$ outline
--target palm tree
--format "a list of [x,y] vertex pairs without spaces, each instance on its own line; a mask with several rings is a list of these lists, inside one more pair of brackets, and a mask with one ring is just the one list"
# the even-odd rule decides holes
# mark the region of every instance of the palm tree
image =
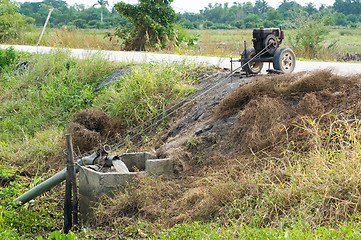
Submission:
[[256,0],[255,5],[255,7],[261,15],[267,12],[268,8],[269,8],[268,3],[264,0]]
[[100,5],[101,9],[101,24],[103,24],[103,9],[105,5],[108,5],[108,1],[106,0],[97,0],[98,3],[93,5],[94,6],[96,5]]

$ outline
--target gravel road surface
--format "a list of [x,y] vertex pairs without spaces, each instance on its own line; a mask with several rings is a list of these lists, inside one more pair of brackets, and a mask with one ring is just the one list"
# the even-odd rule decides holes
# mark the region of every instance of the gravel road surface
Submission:
[[[160,54],[141,52],[108,51],[102,50],[66,49],[70,51],[73,57],[85,58],[93,54],[102,54],[110,59],[108,60],[123,62],[139,62],[178,61],[185,60],[190,61],[194,61],[211,64],[212,65],[223,68],[229,68],[231,67],[229,58],[198,56],[189,56],[170,54]],[[336,73],[344,75],[359,73],[361,73],[361,63],[326,62],[308,61],[297,61],[296,63],[295,72],[323,69],[331,68]],[[12,46],[14,46],[16,50],[31,52],[49,53],[53,48],[51,47],[34,46],[14,45],[0,45],[1,48],[6,48]],[[262,71],[268,70],[268,65],[266,62]],[[233,68],[240,65],[234,64]],[[270,68],[273,68],[272,63]]]

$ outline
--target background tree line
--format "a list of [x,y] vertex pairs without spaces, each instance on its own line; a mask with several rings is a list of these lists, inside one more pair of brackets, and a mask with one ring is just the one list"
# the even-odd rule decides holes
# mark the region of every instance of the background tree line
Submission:
[[284,0],[276,9],[270,6],[266,0],[257,0],[254,5],[250,2],[240,3],[235,2],[231,5],[227,3],[223,4],[210,4],[198,13],[185,13],[177,15],[177,22],[185,27],[189,29],[221,29],[244,28],[252,28],[261,26],[270,27],[276,27],[281,24],[285,27],[294,28],[296,25],[295,20],[299,14],[315,15],[324,19],[326,25],[333,26],[342,26],[346,27],[357,28],[361,19],[361,0],[336,0],[332,6],[328,6],[322,5],[317,9],[313,3],[308,3],[304,7],[294,1]]
[[[318,9],[311,3],[302,6],[294,1],[285,0],[276,8],[271,8],[266,0],[257,0],[254,4],[250,2],[243,3],[223,4],[210,4],[198,13],[178,13],[176,22],[189,29],[220,29],[243,28],[252,28],[261,26],[270,27],[275,27],[281,24],[285,27],[295,27],[295,14],[306,13],[312,15],[318,15],[322,16],[326,24],[332,26],[340,26],[356,28],[361,20],[361,0],[336,0],[332,6],[321,5]],[[50,27],[73,26],[80,28],[102,28],[107,29],[119,26],[124,26],[129,24],[126,17],[122,16],[113,8],[110,11],[107,7],[107,1],[101,0],[94,1],[94,5],[86,8],[84,4],[76,4],[69,6],[64,0],[44,0],[40,2],[26,2],[18,4],[18,12],[28,17],[32,18],[36,26],[42,26],[44,23],[50,8],[54,8],[50,22]]]
[[108,5],[107,1],[101,0],[94,0],[94,5],[86,8],[84,4],[76,4],[69,6],[64,0],[44,0],[40,2],[28,2],[20,3],[18,12],[28,17],[34,18],[34,24],[41,27],[44,23],[49,12],[49,9],[54,8],[49,23],[51,27],[72,26],[79,28],[101,28],[106,29],[113,28],[117,26],[127,24],[127,19],[119,14],[114,8],[110,10],[106,7]]

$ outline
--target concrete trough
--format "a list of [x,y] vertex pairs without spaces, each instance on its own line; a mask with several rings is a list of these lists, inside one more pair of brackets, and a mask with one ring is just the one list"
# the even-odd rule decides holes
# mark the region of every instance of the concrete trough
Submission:
[[90,166],[82,167],[79,172],[79,202],[80,214],[83,224],[85,224],[87,220],[92,214],[92,208],[100,196],[104,194],[111,196],[113,191],[118,188],[126,185],[138,176],[156,176],[164,174],[169,175],[173,174],[173,160],[168,158],[164,159],[157,159],[155,155],[147,152],[140,152],[138,153],[129,153],[121,155],[120,157],[128,169],[130,171],[125,173],[117,172],[115,168],[111,167],[107,172],[98,171],[99,167],[91,165]]

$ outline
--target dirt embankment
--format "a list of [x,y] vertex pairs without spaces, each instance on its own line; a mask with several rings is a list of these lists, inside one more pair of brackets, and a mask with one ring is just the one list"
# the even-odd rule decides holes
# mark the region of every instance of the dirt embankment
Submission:
[[[183,116],[174,121],[157,154],[180,159],[185,164],[185,159],[193,154],[188,154],[187,148],[193,144],[200,149],[207,149],[204,157],[210,159],[215,151],[210,151],[208,147],[222,146],[217,148],[217,152],[230,157],[241,152],[246,153],[250,151],[259,151],[266,148],[270,149],[286,137],[287,132],[292,128],[294,122],[304,116],[316,117],[326,113],[337,113],[354,106],[360,97],[361,90],[360,85],[361,75],[345,76],[334,75],[329,69],[311,72],[303,72],[290,75],[275,75],[259,76],[243,80],[231,80],[213,91],[211,95],[199,100],[195,106],[185,111]],[[189,166],[181,166],[186,170]]]
[[[336,115],[351,121],[360,117],[361,75],[343,76],[335,75],[330,71],[305,72],[289,75],[272,75],[243,79],[236,78],[228,79],[178,114],[169,124],[155,147],[159,156],[170,157],[176,160],[175,175],[169,178],[152,179],[144,178],[99,206],[101,210],[95,220],[99,225],[108,226],[117,223],[125,226],[141,220],[146,220],[164,227],[197,220],[223,219],[225,223],[231,218],[245,224],[252,224],[256,221],[257,226],[276,226],[289,219],[309,211],[309,218],[314,219],[315,226],[326,224],[334,219],[347,220],[350,212],[357,210],[354,200],[344,203],[358,194],[359,184],[333,186],[334,179],[329,183],[322,178],[319,182],[317,178],[327,170],[314,171],[319,164],[314,162],[300,163],[310,167],[312,176],[302,175],[292,167],[287,167],[292,159],[280,157],[285,145],[293,142],[292,147],[300,153],[309,151],[312,147],[312,142],[307,142],[308,134],[298,124],[308,118],[315,119],[326,116],[321,124],[327,126],[327,119]],[[342,206],[346,213],[341,215],[338,210]],[[352,197],[345,194],[346,186]],[[326,167],[335,162],[324,163]],[[335,176],[340,180],[344,176]]]

